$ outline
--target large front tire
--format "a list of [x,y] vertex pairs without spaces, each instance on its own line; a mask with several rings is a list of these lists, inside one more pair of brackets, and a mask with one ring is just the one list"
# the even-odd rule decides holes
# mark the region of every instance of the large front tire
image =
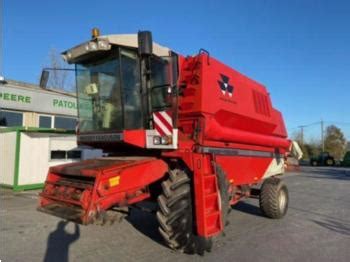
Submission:
[[195,234],[195,229],[193,225],[194,217],[192,207],[192,201],[191,180],[184,170],[174,169],[170,171],[168,179],[162,182],[162,194],[160,194],[158,198],[159,210],[157,213],[157,217],[159,224],[159,231],[166,243],[170,248],[191,254],[197,253],[203,255],[205,251],[210,251],[212,244],[211,239],[206,239]]
[[287,212],[288,208],[289,197],[288,194],[288,190],[286,186],[280,179],[275,177],[272,177],[265,180],[261,187],[259,200],[260,208],[263,214],[268,217],[274,219],[279,219],[285,216]]

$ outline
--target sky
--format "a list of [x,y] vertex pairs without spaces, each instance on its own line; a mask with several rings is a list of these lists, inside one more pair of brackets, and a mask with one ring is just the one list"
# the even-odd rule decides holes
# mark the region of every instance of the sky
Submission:
[[[37,83],[43,66],[48,64],[48,51],[53,48],[63,51],[90,38],[91,27],[99,27],[102,34],[135,33],[139,30],[151,30],[155,41],[170,48],[183,55],[193,55],[201,48],[208,50],[211,55],[253,79],[265,85],[271,94],[273,106],[282,112],[290,135],[297,131],[299,125],[306,125],[324,120],[326,125],[337,124],[343,131],[350,141],[350,1],[333,0],[292,0],[286,1],[270,0],[184,1],[180,0],[166,1],[109,1],[63,0],[57,1],[37,0],[33,1],[13,0],[1,0],[2,49],[0,55],[0,72],[5,78]],[[306,137],[318,139],[321,133],[319,123],[305,128]]]

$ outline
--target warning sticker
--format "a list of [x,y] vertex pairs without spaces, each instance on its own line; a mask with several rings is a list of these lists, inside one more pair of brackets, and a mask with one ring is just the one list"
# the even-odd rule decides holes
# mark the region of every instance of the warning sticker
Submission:
[[116,186],[119,185],[120,181],[120,176],[115,176],[117,177],[113,177],[109,179],[109,183],[110,187]]

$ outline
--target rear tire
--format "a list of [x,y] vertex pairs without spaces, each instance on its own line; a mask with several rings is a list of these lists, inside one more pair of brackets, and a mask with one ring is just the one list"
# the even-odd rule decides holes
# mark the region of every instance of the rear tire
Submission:
[[327,167],[328,166],[334,166],[335,165],[335,161],[331,158],[329,158],[325,161]]
[[229,193],[230,184],[229,183],[226,175],[222,168],[218,165],[216,165],[216,171],[218,179],[218,185],[220,193],[221,205],[221,215],[222,217],[223,231],[225,228],[229,223],[227,219],[227,217],[232,210],[230,204],[231,197]]
[[263,214],[268,217],[274,219],[279,219],[285,216],[287,212],[288,208],[289,197],[288,194],[288,190],[286,186],[279,178],[272,177],[265,180],[261,188],[259,200],[260,208]]
[[211,251],[212,243],[211,239],[206,239],[195,234],[195,228],[193,223],[194,217],[192,207],[192,203],[191,180],[184,170],[174,169],[170,171],[168,179],[162,182],[162,192],[158,197],[159,210],[157,213],[157,219],[159,223],[159,231],[168,246],[172,249],[191,254],[197,253],[198,254],[203,255],[205,251]]

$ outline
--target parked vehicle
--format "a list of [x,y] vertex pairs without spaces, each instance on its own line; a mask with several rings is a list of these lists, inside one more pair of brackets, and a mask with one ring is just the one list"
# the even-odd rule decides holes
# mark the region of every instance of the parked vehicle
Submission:
[[334,166],[336,162],[335,161],[334,157],[332,156],[327,152],[322,152],[319,156],[315,157],[312,157],[310,160],[310,165],[315,166]]
[[350,167],[350,151],[347,151],[345,154],[341,163],[342,166],[346,167]]

